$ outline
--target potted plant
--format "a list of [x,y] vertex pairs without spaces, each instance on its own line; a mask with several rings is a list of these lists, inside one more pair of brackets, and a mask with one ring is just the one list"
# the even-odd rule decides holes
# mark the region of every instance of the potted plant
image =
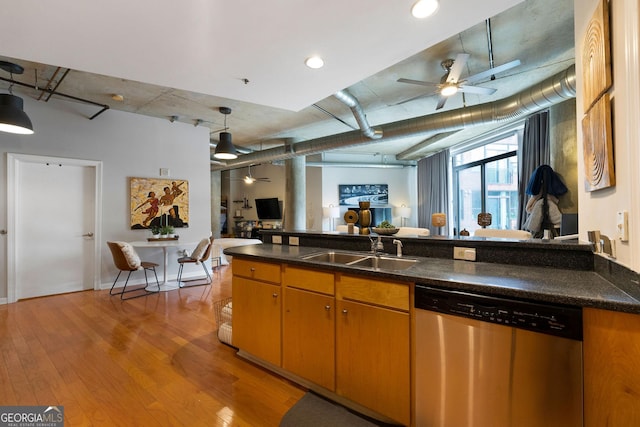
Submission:
[[160,232],[163,237],[172,237],[174,232],[174,228],[173,227],[169,225],[164,225],[166,226],[162,226]]
[[159,238],[161,233],[161,228],[158,226],[152,226],[150,228],[152,235],[153,238]]

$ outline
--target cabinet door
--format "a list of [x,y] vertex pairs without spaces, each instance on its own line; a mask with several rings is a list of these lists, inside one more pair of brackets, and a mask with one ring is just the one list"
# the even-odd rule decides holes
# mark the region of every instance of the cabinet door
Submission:
[[333,297],[291,288],[285,288],[283,322],[283,368],[297,375],[332,391],[335,389],[335,301]]
[[336,328],[336,390],[339,394],[406,425],[410,425],[410,318],[408,313],[347,301],[337,301]]
[[281,361],[281,303],[280,286],[234,276],[232,284],[233,300],[233,345],[257,357],[280,367]]
[[596,309],[587,308],[583,310],[584,335],[583,342],[584,366],[584,427],[598,427],[602,426],[619,427],[636,426],[640,425],[640,315]]

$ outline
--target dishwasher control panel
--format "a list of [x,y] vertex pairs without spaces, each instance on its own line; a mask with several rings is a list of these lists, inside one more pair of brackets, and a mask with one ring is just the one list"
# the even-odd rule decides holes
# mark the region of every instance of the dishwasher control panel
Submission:
[[543,303],[451,290],[442,289],[416,283],[415,294],[415,308],[474,319],[481,321],[512,327],[578,340],[582,340],[582,310],[578,307]]

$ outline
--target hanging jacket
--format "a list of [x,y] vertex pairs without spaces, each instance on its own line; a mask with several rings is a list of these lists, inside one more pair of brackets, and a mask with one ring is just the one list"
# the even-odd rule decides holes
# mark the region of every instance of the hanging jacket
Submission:
[[[541,231],[544,218],[543,205],[544,201],[540,194],[530,197],[525,210],[530,214],[522,227],[534,233]],[[559,228],[561,224],[562,214],[557,205],[558,199],[554,196],[548,194],[547,199],[549,220],[555,228]]]
[[543,183],[545,176],[548,176],[548,181],[546,184],[546,193],[557,197],[565,194],[568,190],[567,188],[560,178],[549,165],[541,165],[535,169],[530,178],[526,190],[526,194],[531,196],[536,195],[541,193]]

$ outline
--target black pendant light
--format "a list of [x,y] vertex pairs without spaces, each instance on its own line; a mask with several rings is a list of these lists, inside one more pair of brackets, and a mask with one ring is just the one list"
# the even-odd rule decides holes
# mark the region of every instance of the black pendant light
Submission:
[[220,107],[219,110],[221,113],[225,115],[224,124],[224,131],[219,133],[219,141],[217,145],[214,153],[214,157],[218,159],[229,160],[238,158],[235,147],[233,146],[231,133],[227,132],[226,117],[232,112],[231,108],[225,107]]
[[11,81],[8,94],[0,94],[0,131],[17,134],[34,134],[33,126],[28,116],[23,110],[24,104],[23,99],[12,94],[13,78],[13,74],[22,74],[24,71],[23,67],[6,61],[0,61],[0,67],[11,74]]

